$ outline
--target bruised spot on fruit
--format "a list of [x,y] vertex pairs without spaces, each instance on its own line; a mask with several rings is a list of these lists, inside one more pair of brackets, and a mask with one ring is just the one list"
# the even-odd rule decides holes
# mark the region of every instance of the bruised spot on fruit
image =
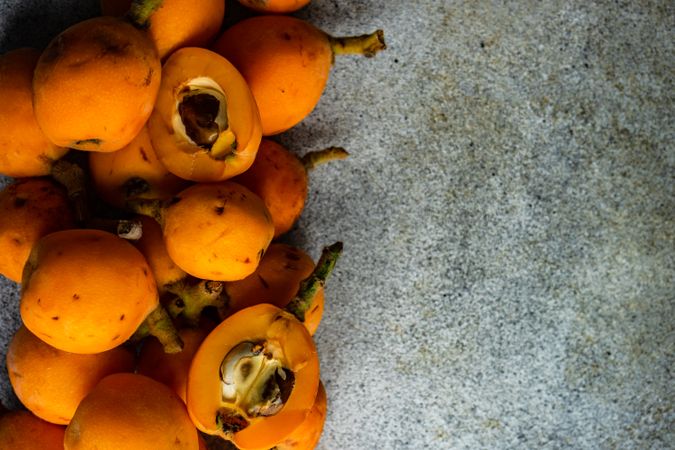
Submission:
[[22,245],[22,241],[20,239],[16,238],[12,238],[12,241],[15,245],[20,246]]
[[245,264],[250,264],[251,262],[250,258],[247,257],[244,261]]
[[14,207],[16,208],[20,208],[26,205],[26,204],[28,200],[24,198],[18,197],[17,196],[14,200]]
[[286,255],[286,258],[291,260],[294,261],[298,261],[301,259],[299,255],[293,252],[286,252],[285,257]]
[[122,321],[125,319],[125,314],[123,314],[121,315],[119,320]]
[[215,208],[214,208],[216,215],[222,215],[224,211],[224,206],[219,206]]
[[86,145],[87,144],[91,144],[94,146],[99,146],[103,143],[102,139],[95,138],[91,138],[91,139],[78,140],[74,141],[73,146],[73,147]]
[[80,300],[80,296],[77,294],[73,294],[72,297],[73,301],[75,301]]
[[286,32],[283,32],[282,34],[282,38],[287,41],[290,41],[292,38],[290,34]]
[[120,39],[118,35],[109,32],[104,28],[103,28],[96,31],[91,37],[92,41],[96,43],[101,49],[101,56],[110,55],[120,57],[124,57],[128,54],[132,44],[125,39],[124,40]]
[[145,150],[141,145],[139,148],[139,149],[141,156],[144,162],[149,162],[149,159]]
[[154,70],[151,68],[149,68],[148,72],[143,82],[143,86],[148,86],[150,85],[152,81],[152,77],[154,73]]
[[149,273],[148,272],[148,271],[145,267],[143,268],[142,269],[144,276],[146,276],[147,277]]
[[51,320],[57,321],[59,320],[59,316],[55,316],[51,317]]

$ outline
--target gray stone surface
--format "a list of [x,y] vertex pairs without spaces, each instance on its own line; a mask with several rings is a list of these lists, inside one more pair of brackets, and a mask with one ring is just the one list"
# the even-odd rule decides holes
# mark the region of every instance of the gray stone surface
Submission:
[[[334,34],[353,34],[384,27],[390,49],[371,60],[348,57],[337,59],[325,94],[313,115],[279,139],[300,153],[330,145],[343,145],[351,151],[351,159],[319,168],[312,173],[310,199],[302,219],[287,239],[316,255],[323,244],[343,239],[346,251],[328,288],[325,317],[316,337],[330,411],[319,449],[626,448],[673,448],[675,444],[675,250],[674,51],[675,7],[672,1],[433,1],[373,0],[368,2],[316,0],[299,14]],[[96,12],[90,2],[61,1],[58,7],[43,1],[0,1],[0,49],[43,44],[64,25]],[[2,282],[1,351],[17,324],[17,297],[13,284]],[[12,402],[6,380],[1,399]]]

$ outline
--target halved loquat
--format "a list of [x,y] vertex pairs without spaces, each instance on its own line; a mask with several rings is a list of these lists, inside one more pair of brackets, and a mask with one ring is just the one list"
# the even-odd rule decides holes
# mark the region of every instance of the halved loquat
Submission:
[[155,107],[148,124],[151,140],[159,158],[169,171],[184,179],[202,182],[220,181],[244,172],[253,163],[261,138],[261,127],[257,106],[249,88],[241,75],[233,65],[220,55],[205,49],[190,47],[180,49],[171,55],[164,65],[162,82]]
[[319,382],[319,362],[315,346],[306,328],[292,315],[272,305],[262,304],[244,309],[226,319],[208,335],[193,358],[188,377],[187,392],[188,411],[197,428],[206,433],[220,436],[231,441],[241,450],[271,448],[292,433],[306,418],[315,400]]

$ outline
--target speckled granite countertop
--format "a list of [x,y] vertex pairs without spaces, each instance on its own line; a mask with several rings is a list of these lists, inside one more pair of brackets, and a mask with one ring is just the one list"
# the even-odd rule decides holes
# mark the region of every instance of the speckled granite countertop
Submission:
[[[336,144],[350,149],[352,158],[313,171],[309,204],[300,222],[288,239],[317,256],[322,245],[340,239],[346,250],[328,289],[325,317],[317,337],[330,411],[319,449],[634,448],[675,447],[675,184],[674,51],[675,7],[672,1],[433,1],[373,0],[368,2],[316,0],[299,15],[335,34],[354,34],[384,27],[390,49],[371,60],[347,57],[337,60],[325,96],[311,117],[279,139],[300,153]],[[0,47],[3,51],[21,45],[41,45],[66,25],[97,13],[96,2],[0,1]],[[2,352],[18,321],[16,287],[3,279],[0,315]],[[3,374],[2,402],[16,404]]]

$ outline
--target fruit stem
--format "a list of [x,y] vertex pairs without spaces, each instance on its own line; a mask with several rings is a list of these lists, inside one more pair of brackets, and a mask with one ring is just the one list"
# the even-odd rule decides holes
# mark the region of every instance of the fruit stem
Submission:
[[343,247],[343,242],[337,242],[329,246],[324,248],[320,258],[312,273],[305,279],[300,284],[297,294],[289,303],[285,309],[292,314],[302,322],[304,322],[306,311],[309,309],[316,294],[319,289],[324,287],[327,279],[333,270],[337,261],[342,253]]
[[162,5],[163,0],[133,0],[126,16],[131,23],[138,28],[147,28],[149,25],[149,20],[154,11]]
[[88,220],[89,214],[86,192],[86,176],[84,171],[80,166],[75,163],[60,159],[53,164],[51,170],[51,177],[66,189],[69,199],[75,211],[76,221],[81,224]]
[[379,51],[386,49],[386,44],[384,40],[384,34],[383,30],[376,30],[374,33],[357,36],[343,37],[338,37],[328,36],[329,43],[332,49],[334,55],[351,54],[360,54],[367,57],[372,57]]
[[349,154],[343,147],[329,147],[322,150],[307,152],[301,159],[302,164],[304,165],[306,170],[311,170],[317,166],[334,160],[343,159],[347,158]]
[[188,325],[194,327],[198,326],[202,311],[209,306],[215,307],[221,317],[226,309],[227,301],[227,296],[224,290],[224,283],[219,281],[201,280],[195,283],[185,278],[165,287],[167,291],[179,297],[167,305],[170,316],[176,318],[181,315],[186,321]]
[[127,240],[136,241],[142,237],[142,224],[140,220],[134,219],[129,220],[125,219],[116,219],[94,218],[86,221],[87,228],[91,228],[109,232],[115,234],[120,237]]
[[126,208],[132,212],[154,218],[162,227],[164,223],[164,202],[157,199],[144,199],[137,198],[133,199],[127,200],[126,204]]
[[163,346],[165,353],[173,354],[181,352],[184,345],[169,315],[163,306],[160,305],[150,313],[139,327],[132,337],[132,340],[138,341],[150,335],[155,336]]

